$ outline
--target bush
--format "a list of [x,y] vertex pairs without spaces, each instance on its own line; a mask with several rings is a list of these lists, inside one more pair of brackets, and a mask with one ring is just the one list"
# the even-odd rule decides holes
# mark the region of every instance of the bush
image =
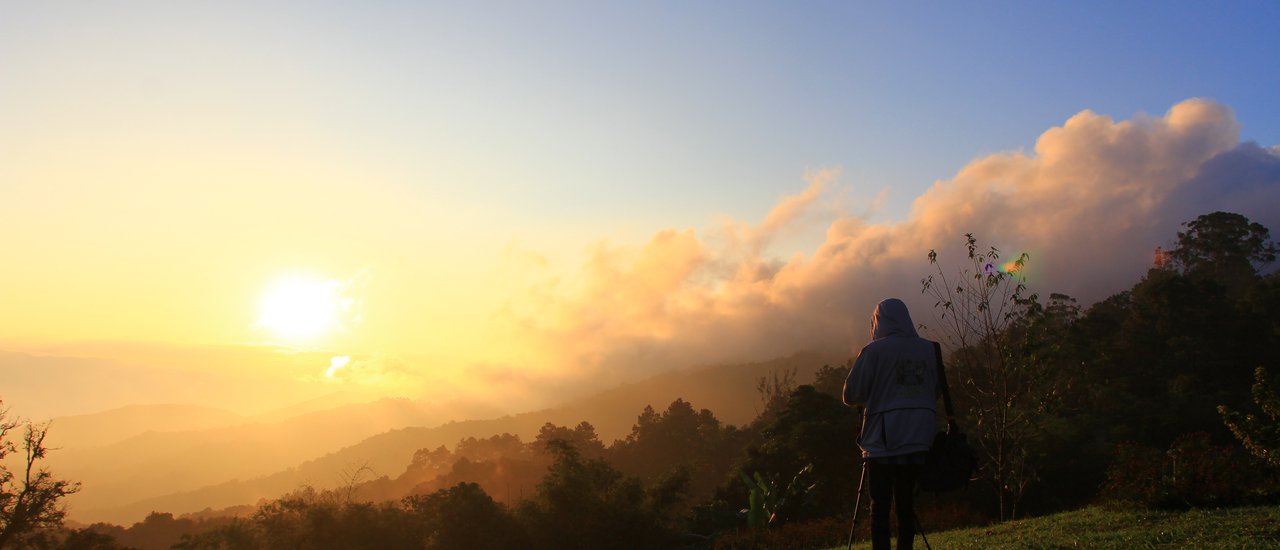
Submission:
[[673,536],[667,525],[665,512],[681,499],[687,484],[687,478],[677,476],[649,490],[645,489],[637,478],[625,476],[600,459],[584,459],[574,447],[562,441],[552,441],[549,450],[557,457],[533,499],[522,503],[517,516],[527,527],[532,547],[565,549],[578,548],[670,548]]
[[1149,508],[1176,509],[1240,505],[1272,500],[1280,488],[1274,473],[1265,468],[1260,461],[1235,447],[1213,445],[1208,434],[1197,432],[1180,436],[1166,452],[1129,443],[1117,446],[1116,458],[1108,470],[1108,480],[1102,496],[1112,503],[1136,505]]
[[427,540],[426,549],[468,548],[472,549],[503,548],[518,548],[527,544],[523,530],[504,506],[495,502],[477,483],[461,483],[456,486],[427,495],[416,495],[405,498],[403,504],[412,512]]

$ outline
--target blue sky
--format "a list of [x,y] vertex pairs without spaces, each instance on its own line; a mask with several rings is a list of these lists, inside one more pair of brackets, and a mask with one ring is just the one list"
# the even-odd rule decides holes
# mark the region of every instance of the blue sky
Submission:
[[[1235,109],[1245,137],[1266,144],[1280,143],[1280,119],[1272,91],[1280,88],[1275,31],[1280,8],[1268,2],[926,3],[813,2],[804,4],[745,2],[511,2],[425,3],[350,2],[344,3],[53,5],[42,3],[5,6],[0,47],[10,72],[62,66],[63,85],[101,85],[144,113],[210,108],[256,117],[236,131],[295,140],[291,127],[330,147],[413,173],[422,164],[454,165],[457,181],[409,183],[429,193],[506,206],[501,212],[529,224],[572,223],[577,230],[623,221],[644,227],[701,225],[714,212],[749,218],[762,216],[779,196],[799,190],[805,170],[838,166],[857,196],[868,198],[881,188],[892,188],[883,217],[899,219],[918,192],[982,154],[1030,146],[1038,134],[1084,108],[1125,119],[1140,111],[1158,115],[1183,98],[1210,97]],[[100,84],[93,68],[125,77]],[[212,85],[225,92],[211,97],[201,90]],[[75,66],[91,74],[71,79]],[[8,115],[23,105],[10,99]]]
[[[824,300],[861,312],[870,296],[919,279],[912,261],[955,226],[981,231],[985,217],[946,217],[970,204],[939,189],[931,219],[908,220],[910,204],[935,186],[1006,193],[1005,181],[958,175],[972,161],[1003,163],[997,152],[1021,151],[1034,158],[1036,140],[1086,109],[1113,118],[1115,126],[1093,120],[1068,134],[1130,139],[1203,153],[1184,166],[1161,157],[1060,142],[1058,150],[1075,165],[1107,157],[1105,173],[1159,187],[1147,174],[1177,174],[1179,186],[1207,159],[1245,141],[1279,145],[1280,3],[1243,1],[1226,3],[1184,2],[141,2],[117,3],[24,2],[0,4],[0,230],[10,237],[0,247],[14,261],[2,277],[0,344],[18,350],[60,341],[131,341],[215,345],[271,342],[254,324],[256,300],[274,281],[299,272],[325,288],[361,287],[359,321],[314,346],[359,368],[370,357],[414,355],[466,369],[479,361],[497,370],[537,350],[568,348],[554,338],[582,339],[591,321],[643,327],[566,361],[593,362],[663,344],[684,325],[723,328],[722,339],[704,338],[708,350],[764,340],[742,316],[744,304],[763,304],[758,320],[800,319]],[[1129,249],[1110,251],[1117,271],[1059,278],[1097,299],[1141,271],[1150,247],[1164,242],[1191,211],[1177,207],[1146,228],[1110,227],[1094,236],[1102,247],[1127,234]],[[868,260],[829,253],[843,246],[886,247],[883,235],[920,237],[891,255],[906,267],[849,291]],[[1070,205],[1073,182],[1060,172],[1038,179],[1005,167],[1030,187],[1060,190],[1062,199],[1030,195],[1015,200],[1049,209]],[[681,360],[765,359],[814,342],[800,338],[730,357],[670,346]],[[842,347],[863,334],[852,321],[824,317],[812,330],[826,347]],[[1139,215],[1099,198],[1090,208],[1125,218]],[[591,303],[642,289],[602,315]],[[1065,210],[1036,213],[1078,225],[1092,223]],[[1064,247],[1050,231],[1026,246]],[[1205,139],[1187,146],[1177,132],[1203,132]],[[1231,195],[1222,208],[1264,203]],[[1019,216],[992,202],[988,217]],[[546,373],[568,369],[547,358]],[[1000,244],[1024,245],[1006,231]],[[1182,119],[1161,118],[1182,104]],[[1098,190],[1128,182],[1098,180]],[[328,357],[311,367],[324,374]]]

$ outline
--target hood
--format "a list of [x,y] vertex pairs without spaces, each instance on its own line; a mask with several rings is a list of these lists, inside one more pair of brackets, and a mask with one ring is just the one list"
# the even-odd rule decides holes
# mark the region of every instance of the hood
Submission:
[[919,337],[914,325],[911,319],[906,304],[899,299],[891,298],[882,301],[877,305],[873,313],[871,323],[872,340],[893,336]]

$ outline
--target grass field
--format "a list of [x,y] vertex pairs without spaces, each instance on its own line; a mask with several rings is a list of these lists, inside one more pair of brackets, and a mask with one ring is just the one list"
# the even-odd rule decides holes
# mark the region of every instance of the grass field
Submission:
[[[1167,548],[1262,548],[1271,549],[1280,548],[1280,507],[1270,506],[1176,512],[1144,511],[1115,511],[1093,507],[1071,512],[983,527],[927,534],[930,544],[937,550],[966,549],[1040,549],[1073,548],[1104,549]],[[854,548],[870,549],[869,541],[854,544]],[[926,548],[918,536],[914,544],[917,549]]]

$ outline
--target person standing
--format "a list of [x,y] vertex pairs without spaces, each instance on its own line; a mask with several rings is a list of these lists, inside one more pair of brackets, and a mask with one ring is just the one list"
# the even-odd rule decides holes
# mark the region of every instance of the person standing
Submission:
[[867,470],[872,520],[872,544],[874,550],[890,549],[890,505],[896,504],[899,550],[911,550],[917,526],[914,511],[915,487],[936,433],[936,410],[940,389],[935,344],[918,335],[905,304],[900,299],[890,298],[879,302],[871,316],[871,340],[859,353],[845,381],[842,399],[846,405],[863,407],[862,426],[858,441]]

